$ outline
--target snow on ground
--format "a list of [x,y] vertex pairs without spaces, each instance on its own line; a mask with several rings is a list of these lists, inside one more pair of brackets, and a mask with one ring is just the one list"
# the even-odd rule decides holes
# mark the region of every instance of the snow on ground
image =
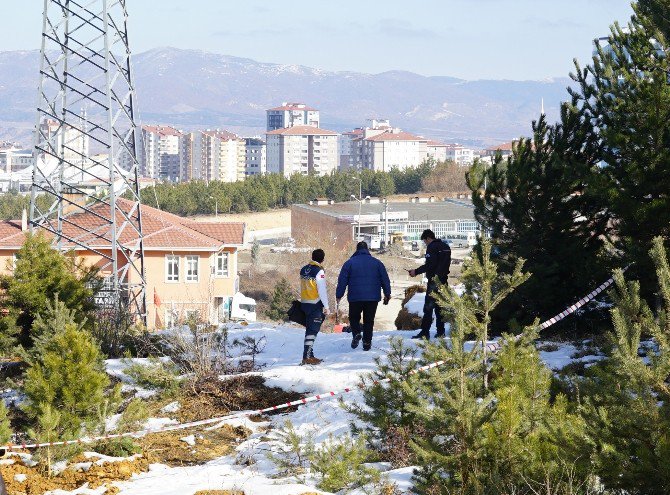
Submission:
[[[327,440],[348,434],[354,417],[342,409],[334,397],[298,407],[297,411],[274,416],[267,422],[255,423],[245,418],[237,418],[228,422],[235,426],[242,424],[254,433],[237,448],[236,455],[223,457],[199,466],[173,468],[157,464],[151,466],[149,472],[134,476],[130,481],[118,483],[121,495],[190,495],[199,490],[241,490],[247,495],[293,495],[309,492],[325,493],[315,489],[316,478],[301,479],[277,477],[277,469],[267,456],[267,452],[277,452],[279,445],[277,438],[287,419],[291,421],[296,431],[303,437],[311,436],[317,445]],[[265,366],[260,372],[266,379],[267,385],[312,395],[356,386],[363,375],[375,369],[374,358],[385,355],[390,348],[390,337],[402,337],[410,347],[417,344],[409,338],[416,331],[375,331],[372,350],[365,353],[360,346],[356,351],[350,348],[351,334],[320,333],[316,340],[314,354],[325,360],[320,366],[300,366],[304,334],[304,328],[289,326],[273,326],[259,322],[245,327],[237,325],[229,327],[230,339],[248,336],[267,339],[265,349],[257,358]],[[542,359],[554,370],[572,361],[571,356],[578,350],[571,344],[562,344],[555,351],[541,351]],[[402,490],[409,490],[411,486],[412,467],[385,472],[385,476]],[[107,364],[113,373],[132,385],[123,373],[123,363],[109,360]],[[358,389],[342,396],[347,401],[361,401],[362,393]],[[355,495],[364,495],[362,490],[346,492]],[[587,356],[580,359],[589,359],[595,356]]]

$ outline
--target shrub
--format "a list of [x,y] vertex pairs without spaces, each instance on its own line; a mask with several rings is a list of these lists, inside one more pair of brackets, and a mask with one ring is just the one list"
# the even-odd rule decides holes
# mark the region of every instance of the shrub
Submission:
[[331,435],[326,442],[313,451],[310,457],[312,471],[320,477],[319,488],[326,491],[336,492],[345,488],[353,488],[380,481],[380,472],[363,464],[370,459],[372,452],[366,448],[366,441],[364,436],[358,436],[355,440],[348,436],[336,441]]
[[155,390],[166,396],[172,396],[176,394],[180,387],[181,380],[176,366],[170,361],[166,361],[151,357],[146,364],[138,363],[133,363],[124,369],[124,373],[132,379],[139,387]]

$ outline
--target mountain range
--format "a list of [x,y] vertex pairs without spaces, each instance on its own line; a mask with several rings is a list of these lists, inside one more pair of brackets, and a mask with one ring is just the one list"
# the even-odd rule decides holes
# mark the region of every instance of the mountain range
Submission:
[[[388,118],[394,126],[437,140],[483,146],[507,141],[530,133],[531,121],[539,116],[542,99],[549,121],[557,119],[560,102],[567,98],[566,87],[571,84],[570,78],[552,78],[540,81],[488,80],[469,81],[447,76],[426,76],[404,71],[390,71],[377,74],[327,71],[303,66],[263,63],[249,59],[201,51],[172,48],[157,48],[133,56],[133,67],[137,96],[137,111],[142,123],[170,124],[185,129],[208,128],[224,128],[246,135],[263,134],[265,124],[265,110],[286,101],[305,103],[321,110],[321,127],[342,131],[365,125],[370,118]],[[28,145],[35,118],[36,87],[38,83],[39,51],[0,51],[0,140],[17,140]]]

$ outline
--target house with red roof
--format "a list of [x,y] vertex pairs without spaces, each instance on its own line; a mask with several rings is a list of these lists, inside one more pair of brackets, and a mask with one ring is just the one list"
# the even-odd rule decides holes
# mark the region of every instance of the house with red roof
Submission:
[[[238,249],[244,244],[245,224],[236,222],[199,222],[161,211],[146,205],[141,205],[147,303],[148,329],[169,327],[195,313],[208,322],[215,324],[224,320],[232,297],[238,290],[237,261]],[[63,247],[91,266],[100,267],[103,278],[111,254],[110,229],[104,214],[96,215],[94,207],[87,212],[72,213],[63,226]],[[29,230],[25,219],[0,222],[0,273],[11,273],[15,254],[21,247]],[[136,245],[138,241],[135,229],[125,228],[121,234],[121,242],[127,246]],[[119,203],[123,212],[132,218],[132,202],[120,198]],[[137,276],[128,270],[129,277]],[[109,208],[103,204],[99,208]]]

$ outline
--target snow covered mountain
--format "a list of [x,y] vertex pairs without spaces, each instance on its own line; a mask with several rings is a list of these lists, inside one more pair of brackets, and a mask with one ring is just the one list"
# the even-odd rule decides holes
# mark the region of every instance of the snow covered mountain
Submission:
[[[265,110],[284,101],[301,101],[320,109],[323,127],[342,131],[363,125],[371,118],[390,118],[393,124],[434,139],[482,144],[501,142],[529,133],[531,120],[538,117],[542,97],[550,120],[556,118],[560,101],[566,99],[569,78],[549,79],[542,81],[481,80],[469,81],[443,76],[428,77],[405,71],[391,71],[378,74],[326,71],[302,66],[263,63],[248,59],[193,50],[159,48],[136,55],[133,60],[140,118],[144,121],[174,124],[185,128],[214,126],[263,131],[265,123]],[[0,52],[0,140],[19,136],[24,138],[34,121],[39,55],[37,51]]]

